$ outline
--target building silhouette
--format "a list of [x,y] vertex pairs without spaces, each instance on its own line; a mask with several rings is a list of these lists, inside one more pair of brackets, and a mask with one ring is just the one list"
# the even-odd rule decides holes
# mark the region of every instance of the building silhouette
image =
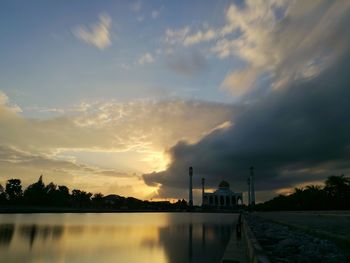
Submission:
[[203,193],[202,194],[203,198],[202,203],[203,206],[219,208],[230,208],[234,207],[243,203],[243,200],[242,193],[236,193],[230,189],[230,184],[226,181],[222,181],[219,185],[217,190],[211,193],[207,192],[205,192],[204,187],[204,179],[202,182],[202,189]]
[[248,205],[250,206],[254,206],[255,204],[255,195],[254,178],[254,168],[252,165],[250,168],[250,174],[248,180]]

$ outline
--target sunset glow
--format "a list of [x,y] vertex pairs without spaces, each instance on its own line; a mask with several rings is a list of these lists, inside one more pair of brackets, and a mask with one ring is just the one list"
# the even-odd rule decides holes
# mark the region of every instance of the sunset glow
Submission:
[[214,191],[221,180],[228,181],[234,191],[246,193],[250,165],[256,166],[256,182],[257,200],[265,200],[277,193],[289,193],[294,187],[322,181],[331,174],[346,174],[349,170],[349,124],[348,82],[347,78],[349,45],[349,1],[307,1],[301,5],[298,1],[243,1],[239,0],[205,1],[69,1],[15,1],[2,1],[0,11],[1,52],[0,67],[0,184],[4,186],[9,178],[20,178],[25,187],[43,175],[44,182],[68,186],[70,190],[75,189],[155,200],[175,200],[188,198],[188,166],[194,166],[195,202],[200,202],[201,177],[206,179],[206,189]]

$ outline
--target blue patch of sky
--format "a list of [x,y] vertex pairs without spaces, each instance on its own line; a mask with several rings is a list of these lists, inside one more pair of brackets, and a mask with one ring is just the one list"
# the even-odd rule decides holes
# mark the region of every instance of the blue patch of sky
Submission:
[[[0,11],[0,32],[3,37],[0,43],[1,56],[0,65],[0,89],[23,108],[34,106],[49,107],[66,107],[84,100],[106,99],[111,98],[122,101],[143,98],[157,98],[178,97],[229,102],[234,100],[218,88],[226,75],[234,68],[242,66],[242,62],[236,59],[228,58],[223,60],[210,56],[207,60],[207,67],[193,76],[180,75],[168,69],[163,58],[156,57],[155,50],[162,47],[162,38],[166,29],[178,29],[188,25],[195,31],[202,28],[205,23],[215,28],[223,25],[225,21],[224,10],[233,1],[190,1],[141,1],[141,9],[137,12],[131,10],[132,1],[19,1],[3,1]],[[72,29],[79,25],[89,26],[98,22],[99,13],[107,13],[113,20],[111,31],[112,46],[100,50],[77,39],[72,33]],[[137,60],[148,51],[156,58],[155,64],[138,65]],[[150,16],[153,10],[159,11],[160,15],[155,20]],[[139,22],[137,17],[143,17],[143,21]]]

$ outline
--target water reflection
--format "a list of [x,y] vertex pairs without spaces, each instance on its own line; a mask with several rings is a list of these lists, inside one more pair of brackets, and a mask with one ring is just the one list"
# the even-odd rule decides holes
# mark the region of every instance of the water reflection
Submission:
[[31,249],[36,238],[37,239],[42,239],[40,240],[45,241],[49,238],[55,239],[59,239],[62,235],[64,228],[61,226],[44,226],[36,225],[32,224],[34,225],[29,225],[19,226],[18,230],[20,235],[25,239],[29,241],[29,246]]
[[236,215],[200,214],[196,215],[186,214],[135,214],[128,215],[114,214],[95,215],[91,214],[81,215],[71,215],[58,219],[52,216],[40,215],[28,217],[22,215],[14,220],[10,217],[7,221],[15,221],[14,224],[7,223],[4,215],[0,215],[0,253],[4,262],[34,262],[38,261],[49,262],[171,262],[219,262],[234,226]]
[[14,232],[14,225],[12,224],[3,224],[5,225],[0,225],[0,246],[8,246],[10,243],[12,239]]
[[161,228],[159,233],[161,242],[168,256],[168,262],[219,262],[224,252],[224,250],[230,238],[230,234],[233,230],[233,226],[230,224],[226,225],[212,224],[208,225],[204,224],[191,224],[187,225],[179,225],[165,228]]

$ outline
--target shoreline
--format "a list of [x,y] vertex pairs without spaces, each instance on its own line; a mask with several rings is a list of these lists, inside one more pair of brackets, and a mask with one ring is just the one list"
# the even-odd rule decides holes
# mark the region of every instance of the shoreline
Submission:
[[239,211],[223,210],[200,210],[196,209],[192,210],[159,210],[153,209],[155,210],[139,209],[117,209],[85,208],[70,208],[64,207],[60,208],[54,207],[56,208],[44,207],[0,207],[0,214],[18,214],[51,213],[235,213],[233,214],[239,213]]

